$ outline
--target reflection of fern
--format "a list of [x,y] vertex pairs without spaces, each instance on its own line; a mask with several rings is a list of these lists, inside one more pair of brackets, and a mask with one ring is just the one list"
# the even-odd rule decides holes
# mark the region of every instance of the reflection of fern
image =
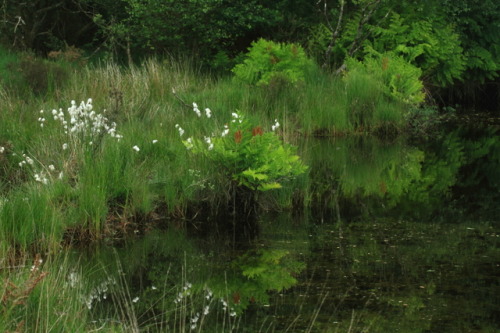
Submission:
[[239,257],[232,262],[232,273],[225,275],[223,279],[214,278],[209,282],[210,288],[214,291],[214,295],[218,295],[226,300],[231,310],[240,313],[246,309],[251,303],[259,303],[264,304],[268,303],[271,291],[280,291],[291,287],[298,282],[293,276],[304,269],[305,265],[291,257],[288,251],[276,249],[262,249],[255,251],[251,251]]
[[296,283],[296,279],[290,274],[299,272],[303,268],[303,264],[296,261],[288,260],[284,257],[288,255],[288,251],[282,250],[260,250],[256,256],[250,257],[246,256],[242,258],[241,266],[242,274],[249,279],[254,281],[260,285],[265,290],[275,290],[279,291],[291,287]]
[[291,287],[298,282],[293,276],[304,268],[304,264],[289,257],[288,251],[276,249],[269,250],[260,250],[255,253],[249,253],[239,258],[234,263],[235,267],[240,271],[243,279],[237,287],[242,296],[249,298],[253,298],[257,301],[263,302],[267,302],[268,296],[267,291],[280,291]]

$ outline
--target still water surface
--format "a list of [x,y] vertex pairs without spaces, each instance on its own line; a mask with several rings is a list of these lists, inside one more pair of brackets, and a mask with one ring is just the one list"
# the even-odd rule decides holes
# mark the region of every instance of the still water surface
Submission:
[[[95,321],[125,320],[123,313],[134,313],[138,325],[143,331],[178,332],[416,332],[500,332],[500,138],[498,130],[469,127],[444,130],[437,138],[415,141],[401,138],[389,141],[368,137],[309,140],[302,143],[299,154],[311,168],[303,189],[312,209],[302,212],[260,213],[256,221],[245,221],[236,217],[234,221],[191,221],[183,227],[151,232],[118,248],[103,248],[82,260],[88,267],[78,269],[89,272],[93,282],[87,302],[95,311]],[[116,312],[116,303],[126,304],[121,314]]]

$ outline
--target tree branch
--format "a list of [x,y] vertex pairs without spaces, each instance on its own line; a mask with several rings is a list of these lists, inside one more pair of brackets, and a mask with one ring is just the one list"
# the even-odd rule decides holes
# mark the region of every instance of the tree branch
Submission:
[[[332,33],[330,41],[326,51],[325,52],[325,60],[322,66],[323,68],[327,67],[330,61],[330,56],[339,34],[342,23],[344,8],[345,4],[345,0],[341,0],[340,12],[335,30],[333,28],[328,18],[327,8],[327,4],[326,0],[324,0],[323,13],[326,22],[328,27]],[[319,5],[319,0],[318,3]]]
[[54,4],[51,6],[46,7],[38,9],[35,13],[35,17],[36,16],[40,14],[44,13],[61,6],[64,5],[65,0],[63,0],[59,2]]

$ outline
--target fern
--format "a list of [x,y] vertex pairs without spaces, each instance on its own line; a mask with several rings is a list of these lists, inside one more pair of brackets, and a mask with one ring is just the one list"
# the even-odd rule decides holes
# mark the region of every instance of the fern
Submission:
[[232,70],[236,78],[246,83],[259,86],[268,85],[274,81],[282,81],[293,84],[305,80],[307,73],[313,70],[315,66],[314,62],[307,57],[303,48],[295,44],[283,44],[261,39],[253,43],[243,63],[236,65]]
[[469,70],[469,74],[468,74],[470,78],[482,82],[486,79],[493,80],[499,76],[500,66],[500,59],[495,59],[494,55],[490,51],[483,47],[475,43],[468,51],[468,58],[467,67]]
[[395,55],[392,53],[378,53],[374,50],[370,50],[369,55],[361,62],[351,58],[347,60],[347,67],[349,71],[357,71],[366,72],[376,80],[380,82],[379,88],[384,92],[386,96],[403,103],[411,105],[418,105],[424,101],[423,85],[420,79],[422,71],[409,63],[400,56]]
[[451,26],[434,21],[428,21],[423,19],[412,22],[408,22],[398,14],[393,14],[389,24],[385,27],[381,26],[371,27],[373,37],[370,41],[366,43],[365,54],[367,54],[374,50],[379,53],[389,52],[404,59],[413,65],[419,67],[422,71],[422,76],[430,78],[433,83],[439,86],[445,86],[450,85],[456,80],[462,78],[466,63],[466,59],[461,48],[459,38]]

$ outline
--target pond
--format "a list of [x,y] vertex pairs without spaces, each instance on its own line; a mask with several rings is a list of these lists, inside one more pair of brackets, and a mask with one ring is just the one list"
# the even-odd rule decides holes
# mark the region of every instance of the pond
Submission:
[[96,329],[114,321],[124,323],[131,331],[170,332],[500,332],[500,138],[498,129],[469,126],[461,128],[452,126],[431,139],[415,141],[404,138],[381,140],[372,137],[309,139],[301,143],[300,154],[309,167],[306,199],[312,208],[305,211],[263,212],[252,222],[237,216],[231,221],[198,219],[177,224],[170,221],[168,229],[151,231],[118,247],[106,247],[74,253],[67,276],[68,286],[79,289],[80,299],[92,312]]

